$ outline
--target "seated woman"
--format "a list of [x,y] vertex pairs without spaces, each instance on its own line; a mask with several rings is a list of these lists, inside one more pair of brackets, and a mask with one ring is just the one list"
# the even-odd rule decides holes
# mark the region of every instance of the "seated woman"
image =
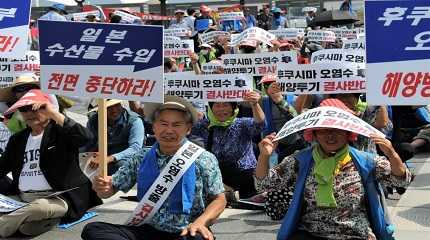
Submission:
[[[329,128],[305,129],[304,137],[308,141],[314,141],[314,145],[284,159],[282,163],[272,169],[268,169],[269,157],[276,147],[273,135],[267,137],[259,144],[260,154],[255,175],[257,190],[265,189],[269,186],[280,189],[289,187],[285,185],[295,182],[294,194],[278,235],[278,239],[367,239],[391,239],[388,224],[385,220],[379,183],[384,183],[388,185],[405,186],[410,182],[410,173],[393,148],[389,140],[379,136],[371,135],[371,139],[378,145],[387,158],[359,151],[349,145],[349,141],[354,141],[358,135],[347,131]],[[325,99],[320,106],[329,106],[341,108],[346,111],[350,111],[343,103],[335,99]]]
[[255,188],[253,182],[253,174],[257,163],[253,148],[252,138],[261,132],[264,126],[264,113],[258,103],[261,97],[257,92],[249,92],[243,99],[251,105],[253,113],[253,118],[237,118],[239,111],[236,103],[224,102],[209,103],[208,116],[209,119],[203,119],[193,126],[191,134],[202,138],[205,144],[205,148],[216,156],[219,162],[224,184],[233,189],[239,191],[240,197],[245,198],[250,197],[256,194]]

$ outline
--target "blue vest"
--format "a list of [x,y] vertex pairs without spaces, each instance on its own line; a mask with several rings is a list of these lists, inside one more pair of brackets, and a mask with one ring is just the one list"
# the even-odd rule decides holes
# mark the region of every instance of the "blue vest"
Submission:
[[[381,191],[381,187],[375,177],[375,162],[371,154],[360,151],[350,146],[350,152],[352,159],[360,174],[365,192],[366,206],[371,227],[373,232],[379,240],[393,240],[394,227],[390,222],[388,212],[384,207],[384,196]],[[284,218],[280,229],[277,236],[277,240],[287,240],[296,230],[300,218],[302,207],[304,191],[306,180],[310,173],[314,162],[312,156],[312,148],[308,148],[301,151],[296,157],[296,158],[299,163],[299,171],[292,201]]]

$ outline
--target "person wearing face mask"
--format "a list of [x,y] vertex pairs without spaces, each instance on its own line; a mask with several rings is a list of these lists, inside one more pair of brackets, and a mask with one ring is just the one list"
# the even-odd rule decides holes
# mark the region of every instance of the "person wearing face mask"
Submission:
[[211,45],[207,44],[202,44],[201,46],[200,44],[199,61],[200,66],[213,60],[216,59],[216,51]]
[[287,19],[283,16],[280,14],[282,14],[282,10],[279,8],[275,8],[273,11],[272,29],[273,30],[285,28],[289,28],[288,27]]
[[[142,149],[144,140],[145,132],[143,122],[137,114],[124,108],[121,104],[120,100],[111,99],[106,102],[107,108],[107,122],[108,158],[107,157],[108,165],[108,175],[112,175],[127,161],[136,153]],[[94,113],[99,109],[95,108],[90,111],[90,115],[88,120],[87,127],[93,135],[89,143],[80,151],[87,152],[96,152],[98,148],[98,114]],[[99,165],[99,158],[96,156],[89,161],[91,161],[89,165],[92,168],[97,168]]]

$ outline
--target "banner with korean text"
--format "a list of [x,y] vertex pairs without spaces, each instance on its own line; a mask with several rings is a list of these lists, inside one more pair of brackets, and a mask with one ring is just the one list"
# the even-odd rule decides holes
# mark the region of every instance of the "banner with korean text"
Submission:
[[357,39],[343,40],[343,44],[342,48],[346,50],[364,50],[366,49],[365,44],[365,40],[364,38],[361,38]]
[[275,35],[263,29],[257,27],[253,27],[245,30],[241,33],[236,35],[232,35],[231,37],[231,41],[230,46],[235,46],[239,44],[243,41],[249,40],[253,40],[262,42],[271,46],[273,45],[271,41],[276,39]]
[[282,65],[278,66],[278,82],[280,85],[282,92],[286,94],[325,94],[348,93],[362,93],[366,91],[366,80],[362,71],[358,69],[357,64],[347,63],[320,63],[318,64],[298,64]]
[[31,0],[8,1],[4,0],[0,2],[0,58],[17,58],[24,57],[25,53],[29,50],[28,44],[29,28],[30,14]]
[[308,41],[325,42],[335,42],[336,38],[336,37],[335,33],[331,31],[316,30],[312,30],[307,33],[307,37]]
[[373,105],[428,105],[430,97],[430,19],[430,1],[426,0],[365,0],[366,40],[367,71],[368,83],[367,100]]
[[31,74],[40,75],[40,70],[39,51],[30,51],[26,53],[25,57],[21,58],[12,59],[6,58],[0,58],[0,89],[11,85],[14,80],[21,75],[27,74]]
[[303,37],[304,35],[304,29],[298,28],[281,28],[283,29],[269,30],[269,32],[275,35],[278,39],[285,40],[293,40],[298,38],[299,37]]
[[311,63],[321,63],[332,62],[349,63],[353,63],[358,65],[360,69],[365,69],[365,51],[363,50],[355,50],[333,49],[323,49],[325,50],[320,50],[313,53],[312,54],[311,59]]
[[339,129],[356,133],[367,137],[371,134],[379,135],[380,136],[384,136],[384,134],[366,122],[354,115],[348,112],[338,108],[334,107],[319,107],[317,108],[311,109],[303,113],[287,122],[277,134],[275,140],[278,140],[286,137],[292,134],[306,129],[313,128],[332,128]]
[[164,44],[164,57],[187,57],[191,54],[194,53],[194,41],[192,40],[170,40],[165,39]]
[[165,29],[164,32],[164,36],[167,37],[187,37],[191,36],[191,31],[185,28],[173,28],[171,29]]
[[199,75],[188,73],[170,73],[165,75],[165,94],[178,96],[193,102],[195,101],[200,102],[238,102],[242,101],[245,94],[253,90],[252,77],[242,74],[237,75],[225,74],[203,75]]
[[[163,102],[163,29],[159,26],[149,26],[114,24],[102,24],[46,21],[39,21],[40,35],[41,88],[46,92],[56,94],[72,96],[90,96],[94,97],[152,102]],[[145,41],[136,41],[136,39],[145,39]]]
[[282,51],[280,52],[257,53],[253,54],[226,54],[221,56],[222,61],[225,74],[248,74],[252,76],[263,76],[269,74],[276,74],[277,70],[277,67],[287,64],[298,64],[297,53],[293,51]]
[[206,44],[213,43],[214,43],[216,39],[222,37],[226,38],[230,38],[230,34],[229,32],[221,31],[210,31],[212,32],[202,33],[204,34],[199,34],[200,39],[202,42],[203,43],[208,43]]

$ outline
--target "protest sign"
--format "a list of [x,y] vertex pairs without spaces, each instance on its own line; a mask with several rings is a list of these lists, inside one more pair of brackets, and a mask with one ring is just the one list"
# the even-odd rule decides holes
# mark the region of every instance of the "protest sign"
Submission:
[[241,33],[233,38],[233,35],[232,37],[230,45],[232,46],[236,46],[237,45],[241,42],[247,40],[254,40],[262,42],[271,46],[273,46],[272,45],[271,41],[276,39],[275,35],[263,29],[257,27],[253,27],[245,30]]
[[9,213],[14,211],[27,205],[28,205],[28,203],[20,202],[13,199],[4,195],[0,194],[0,213],[4,214],[5,213]]
[[11,85],[14,80],[21,75],[35,73],[33,74],[40,75],[40,70],[39,51],[30,51],[22,58],[16,59],[0,58],[0,89]]
[[346,50],[365,50],[365,40],[364,38],[360,38],[358,39],[344,40],[343,42],[343,46],[342,48]]
[[171,40],[167,41],[165,38],[164,45],[164,57],[187,57],[191,54],[194,53],[194,41],[192,40]]
[[216,38],[220,37],[224,37],[228,38],[230,37],[230,33],[223,31],[213,31],[205,33],[199,35],[202,42],[203,43],[208,43],[206,44],[212,43],[214,42]]
[[312,30],[307,33],[307,35],[308,41],[325,42],[335,42],[336,38],[336,36],[334,32],[330,31],[314,30]]
[[336,28],[331,28],[327,30],[334,32],[337,39],[338,38],[355,39],[359,38],[358,37],[359,31],[358,29],[354,29]]
[[[162,26],[150,26],[115,24],[103,24],[45,21],[39,21],[40,33],[41,85],[42,90],[49,93],[72,96],[88,96],[104,98],[157,102],[163,102],[163,80],[162,51],[163,43]],[[145,39],[145,41],[136,41],[136,39]],[[54,30],[55,34],[51,34]]]
[[220,13],[219,14],[219,21],[239,20],[240,20],[244,19],[244,15],[243,12],[222,12]]
[[1,1],[0,4],[0,58],[10,58],[23,57],[29,49],[28,44],[30,14],[31,0],[22,0],[18,1]]
[[182,73],[170,73],[165,75],[165,94],[178,96],[188,100],[188,101],[207,102],[207,101],[214,102],[237,102],[242,101],[245,94],[253,89],[252,79],[250,76],[241,74],[237,75],[228,75],[224,74],[210,75],[201,75]]
[[143,20],[138,16],[137,16],[121,11],[114,11],[113,14],[116,15],[117,15],[121,17],[121,21],[127,23],[134,23],[137,19],[138,21]]
[[222,61],[225,74],[248,74],[252,76],[263,76],[269,74],[276,74],[278,66],[288,64],[297,64],[297,53],[293,51],[282,51],[280,52],[254,53],[255,54],[226,54],[221,56]]
[[322,64],[296,64],[282,65],[278,66],[278,79],[282,92],[286,94],[324,94],[347,93],[361,93],[366,91],[366,80],[361,71],[357,69],[357,65],[350,63],[326,63]]
[[208,63],[202,64],[202,65],[201,69],[203,73],[208,74],[214,74],[218,73],[224,69],[222,63],[214,63],[210,62]]
[[174,28],[170,29],[165,29],[164,32],[164,36],[167,37],[185,37],[190,36],[191,32],[191,31],[185,28]]
[[302,29],[296,28],[282,28],[284,29],[270,30],[268,31],[273,34],[279,39],[292,40],[296,39],[300,36],[301,38],[304,34],[304,32]]
[[354,50],[334,49],[323,49],[325,50],[320,50],[313,53],[312,52],[311,63],[318,63],[333,62],[350,63],[354,63],[358,65],[360,69],[365,69],[365,54],[364,50]]
[[334,128],[356,133],[367,137],[371,134],[379,135],[380,136],[385,137],[385,135],[375,128],[366,122],[354,115],[348,112],[338,108],[334,107],[319,107],[317,108],[311,109],[303,113],[287,122],[277,134],[275,140],[279,140],[288,136],[292,134],[306,129],[313,128]]
[[169,21],[175,19],[175,17],[173,16],[164,16],[152,14],[139,13],[135,13],[143,19],[141,20],[148,21]]
[[430,22],[428,19],[428,11],[430,8],[430,2],[426,0],[406,0],[402,1],[386,0],[385,1],[379,0],[369,1],[365,1],[367,70],[367,77],[372,80],[368,82],[370,91],[367,92],[368,101],[375,105],[425,105],[429,104],[430,91],[430,73],[429,69],[430,59]]
[[69,15],[70,18],[73,18],[74,21],[82,21],[86,20],[86,17],[90,15],[93,15],[97,17],[98,18],[100,18],[100,11],[96,10],[92,11],[90,11],[75,13]]

